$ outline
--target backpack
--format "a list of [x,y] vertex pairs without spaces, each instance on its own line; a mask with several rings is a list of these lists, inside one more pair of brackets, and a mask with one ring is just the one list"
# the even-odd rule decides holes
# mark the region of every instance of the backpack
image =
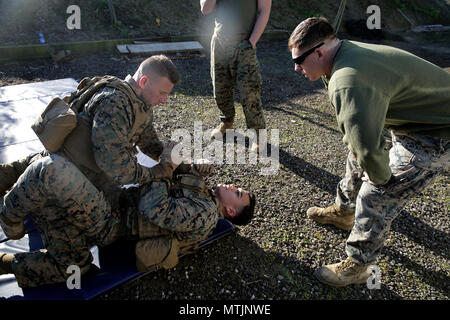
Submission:
[[75,113],[65,101],[55,97],[48,105],[41,115],[38,118],[31,127],[47,150],[51,152],[57,152],[63,144],[65,139],[73,130],[77,125],[77,117]]

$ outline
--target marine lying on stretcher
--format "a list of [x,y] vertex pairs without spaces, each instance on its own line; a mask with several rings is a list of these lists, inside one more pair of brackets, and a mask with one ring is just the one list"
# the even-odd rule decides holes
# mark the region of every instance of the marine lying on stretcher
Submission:
[[44,284],[63,282],[70,276],[66,271],[69,265],[79,265],[82,274],[88,270],[93,259],[89,248],[94,245],[105,246],[120,239],[135,241],[136,264],[139,271],[146,271],[161,267],[166,269],[174,267],[178,262],[178,255],[189,252],[198,248],[198,243],[204,240],[211,234],[220,218],[224,218],[237,225],[244,225],[250,222],[254,212],[255,198],[252,193],[231,185],[217,185],[215,190],[208,190],[204,178],[215,170],[211,164],[182,164],[178,166],[171,161],[170,154],[173,144],[168,146],[161,156],[160,163],[165,162],[172,168],[173,176],[169,179],[159,179],[145,185],[123,189],[113,194],[105,195],[97,190],[88,179],[80,179],[81,172],[70,162],[58,155],[45,153],[35,154],[8,167],[15,167],[20,175],[16,182],[0,201],[0,224],[9,239],[19,239],[25,235],[23,220],[29,214],[39,230],[46,249],[32,252],[11,254],[0,253],[0,274],[13,273],[20,287],[32,287]]

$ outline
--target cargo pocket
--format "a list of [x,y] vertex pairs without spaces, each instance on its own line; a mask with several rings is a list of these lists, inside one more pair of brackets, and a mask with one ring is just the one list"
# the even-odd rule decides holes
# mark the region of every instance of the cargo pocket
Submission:
[[137,242],[135,251],[136,255],[136,264],[138,271],[143,272],[159,269],[161,267],[168,270],[178,264],[178,241],[170,237],[156,237],[143,240]]

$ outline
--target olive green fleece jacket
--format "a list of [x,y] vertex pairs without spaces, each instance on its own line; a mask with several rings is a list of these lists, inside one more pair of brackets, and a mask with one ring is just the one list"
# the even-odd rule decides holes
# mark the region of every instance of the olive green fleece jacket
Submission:
[[382,133],[384,127],[398,133],[417,133],[450,139],[450,74],[439,67],[408,52],[393,47],[343,40],[341,46],[335,55],[330,78],[325,79],[331,104],[335,109],[339,128],[344,135],[343,141],[355,156],[359,164],[367,173],[371,181],[377,184],[385,184],[391,178],[391,170],[389,166],[389,154]]

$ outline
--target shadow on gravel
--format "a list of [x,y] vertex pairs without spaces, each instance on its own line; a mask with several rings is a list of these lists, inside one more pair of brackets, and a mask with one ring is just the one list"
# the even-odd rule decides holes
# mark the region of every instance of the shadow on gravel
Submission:
[[423,246],[427,249],[444,258],[445,259],[450,260],[450,254],[449,250],[450,246],[450,238],[448,233],[441,231],[430,226],[406,211],[402,210],[398,217],[394,221],[392,224],[392,230],[401,233],[418,244]]
[[[15,119],[9,115],[1,112],[2,103],[0,101],[0,159],[2,159],[6,158],[7,146],[17,143],[17,140],[13,139],[15,138],[10,135],[11,136],[7,136],[4,134],[8,133],[17,121],[17,119]],[[1,87],[0,89],[0,94],[1,92]]]
[[313,120],[307,117],[301,115],[295,112],[284,109],[279,107],[273,106],[269,108],[275,110],[276,110],[288,115],[294,116],[302,120],[307,121],[312,124],[325,129],[332,132],[336,134],[337,134],[341,133],[337,130],[333,128],[331,128],[319,122]]
[[[190,299],[225,300],[262,300],[328,300],[357,299],[361,300],[376,299],[402,299],[402,297],[382,283],[380,290],[369,290],[365,284],[337,288],[321,284],[313,275],[317,261],[316,257],[303,258],[296,258],[283,252],[277,244],[263,248],[257,243],[246,237],[234,233],[192,254],[182,258],[175,268],[168,270],[159,270],[139,278],[139,281],[131,281],[101,295],[97,299],[168,300]],[[240,233],[245,233],[245,227]]]
[[322,169],[298,157],[287,152],[280,148],[279,151],[279,162],[295,174],[303,178],[308,181],[312,184],[321,189],[335,196],[336,190],[336,185],[340,182],[341,178]]
[[[390,259],[400,263],[416,274],[424,282],[438,290],[449,298],[450,294],[450,277],[446,276],[445,271],[441,271],[441,272],[425,268],[423,265],[419,264],[402,254],[394,250],[390,247],[383,247],[383,254],[386,255]],[[409,278],[407,278],[402,281],[408,283]],[[409,282],[412,286],[418,284],[411,282]]]
[[[325,285],[319,282],[313,275],[316,267],[311,264],[311,260],[307,259],[296,259],[292,257],[276,251],[277,247],[266,249],[261,248],[254,242],[239,235],[234,235],[233,243],[240,249],[240,252],[233,251],[231,255],[238,254],[237,258],[246,269],[241,274],[244,280],[242,288],[251,288],[253,285],[253,290],[260,292],[261,289],[268,293],[268,297],[277,300],[295,299],[318,300],[367,299],[402,299],[402,297],[382,283],[379,290],[369,290],[365,284],[337,288]],[[247,298],[245,293],[241,298]]]

